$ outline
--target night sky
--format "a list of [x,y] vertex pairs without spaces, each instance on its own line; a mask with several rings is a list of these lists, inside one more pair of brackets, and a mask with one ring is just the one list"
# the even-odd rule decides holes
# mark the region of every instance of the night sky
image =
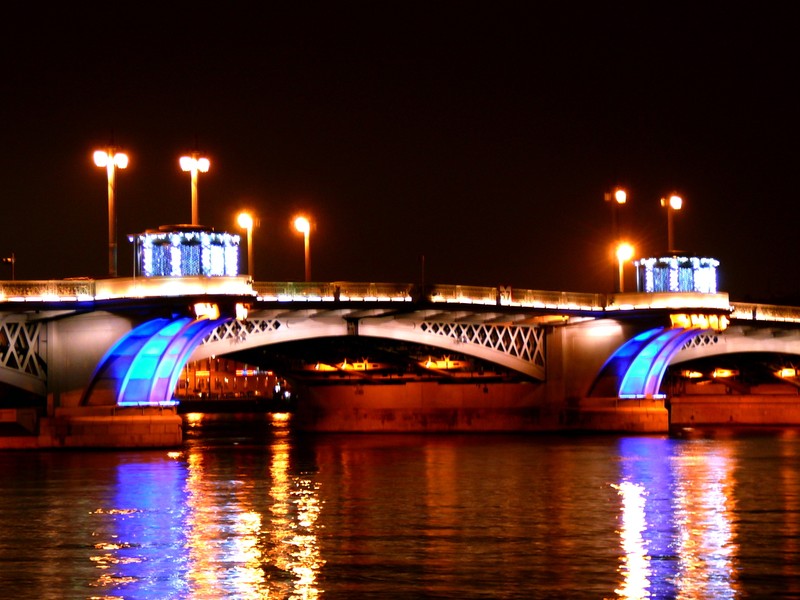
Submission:
[[[234,215],[243,207],[257,212],[261,224],[253,232],[257,281],[303,280],[303,240],[290,226],[292,215],[305,210],[316,223],[310,237],[314,281],[419,282],[431,283],[517,287],[544,290],[611,292],[614,284],[611,208],[603,194],[618,184],[628,187],[629,201],[618,215],[639,256],[663,254],[667,245],[667,218],[659,199],[674,191],[684,197],[684,210],[674,216],[676,248],[721,260],[721,288],[735,300],[799,302],[797,211],[800,130],[796,25],[777,4],[683,3],[385,2],[282,3],[294,8],[274,8],[271,2],[221,10],[201,7],[145,9],[134,6],[19,10],[0,25],[2,60],[0,109],[1,257],[16,255],[16,279],[107,276],[107,199],[105,171],[93,165],[91,153],[112,143],[129,153],[132,164],[116,178],[120,276],[131,276],[133,255],[127,234],[191,220],[190,177],[178,167],[179,156],[197,149],[211,159],[211,170],[199,178],[200,223],[239,234]],[[0,278],[11,279],[10,265],[0,265]]]

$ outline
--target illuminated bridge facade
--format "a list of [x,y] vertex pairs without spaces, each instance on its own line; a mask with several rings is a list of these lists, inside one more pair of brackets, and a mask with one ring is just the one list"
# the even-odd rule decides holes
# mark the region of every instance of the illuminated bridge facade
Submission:
[[[533,420],[547,413],[563,424],[565,407],[585,405],[592,398],[639,402],[656,401],[664,396],[664,376],[671,365],[725,353],[766,352],[800,356],[800,308],[731,303],[726,294],[678,293],[590,294],[460,286],[433,286],[423,291],[412,285],[352,283],[252,283],[241,277],[154,278],[0,283],[0,409],[13,408],[19,396],[49,415],[63,409],[86,407],[167,407],[175,404],[174,391],[186,363],[214,356],[245,354],[264,348],[336,339],[393,341],[402,348],[421,347],[495,368],[505,375],[479,380],[475,368],[460,376],[445,369],[431,369],[442,376],[438,383],[461,384],[461,390],[477,388],[490,397],[474,398],[467,392],[450,392],[456,404],[489,406],[515,403],[521,394],[526,400],[510,412]],[[398,383],[403,377],[372,377],[365,368],[359,384]],[[342,406],[342,385],[331,396]],[[409,404],[425,398],[424,391],[408,400]],[[37,399],[47,398],[45,410]]]

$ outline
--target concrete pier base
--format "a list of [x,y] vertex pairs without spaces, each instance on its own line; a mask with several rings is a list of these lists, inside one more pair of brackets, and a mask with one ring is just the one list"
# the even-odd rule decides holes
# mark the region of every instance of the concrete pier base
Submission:
[[37,430],[21,435],[0,436],[0,448],[28,449],[67,448],[160,448],[179,447],[182,443],[182,420],[174,407],[74,407],[55,410],[54,416],[39,418]]
[[577,405],[571,408],[568,420],[569,429],[575,431],[619,433],[634,433],[649,434],[668,433],[670,427],[668,410],[663,399],[629,399],[607,398],[584,398]]
[[794,394],[727,395],[683,395],[670,398],[670,426],[673,431],[687,428],[704,427],[800,427],[800,395]]
[[559,410],[548,406],[540,400],[541,388],[533,384],[496,382],[448,383],[414,381],[387,385],[326,384],[309,386],[303,389],[294,422],[301,430],[323,432],[455,432],[480,431],[490,432],[550,430],[558,428]]
[[295,422],[302,430],[337,432],[553,432],[576,431],[653,433],[665,433],[669,431],[668,415],[662,400],[621,401],[616,399],[586,399],[573,403],[546,401],[544,386],[528,383],[464,383],[411,382],[395,385],[333,385],[311,386],[304,391]]

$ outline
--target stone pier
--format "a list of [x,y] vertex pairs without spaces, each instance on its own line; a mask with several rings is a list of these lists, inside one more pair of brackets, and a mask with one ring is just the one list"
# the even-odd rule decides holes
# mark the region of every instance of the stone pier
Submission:
[[456,432],[567,432],[574,431],[653,433],[669,432],[668,416],[663,400],[643,400],[627,401],[610,398],[593,398],[572,402],[547,399],[545,387],[534,383],[507,383],[489,382],[464,383],[408,382],[391,385],[313,385],[303,389],[303,397],[298,403],[297,426],[305,431],[346,432],[404,432],[427,433]]
[[[17,409],[18,414],[14,415],[15,426],[9,435],[0,436],[0,448],[27,449],[71,448],[164,448],[177,447],[182,444],[182,420],[174,407],[72,407],[68,408],[57,408],[52,417],[37,417],[33,409]],[[4,415],[7,423],[11,424],[12,415]]]

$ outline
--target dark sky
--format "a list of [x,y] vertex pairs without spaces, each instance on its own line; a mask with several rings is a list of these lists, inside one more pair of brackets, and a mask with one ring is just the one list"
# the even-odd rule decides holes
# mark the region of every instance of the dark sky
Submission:
[[[247,206],[262,219],[254,233],[257,281],[303,279],[303,238],[289,228],[294,212],[308,210],[317,224],[311,235],[312,279],[387,282],[419,282],[423,254],[426,282],[608,293],[613,285],[611,210],[603,195],[618,183],[627,186],[630,199],[619,217],[641,256],[661,254],[667,246],[667,219],[659,198],[675,190],[686,200],[673,225],[677,248],[721,260],[722,289],[738,300],[800,298],[796,206],[799,138],[797,25],[777,4],[683,3],[385,2],[282,3],[294,8],[273,8],[273,2],[225,10],[197,7],[143,9],[135,6],[41,9],[3,20],[1,27],[0,176],[3,231],[0,256],[15,254],[18,280],[107,275],[107,199],[105,171],[92,165],[91,152],[113,142],[131,155],[131,164],[117,179],[119,274],[132,274],[129,233],[191,220],[190,177],[178,168],[178,156],[197,148],[212,160],[211,171],[199,179],[200,222],[216,229],[236,232],[235,213]],[[9,265],[0,265],[0,277],[10,278]]]

